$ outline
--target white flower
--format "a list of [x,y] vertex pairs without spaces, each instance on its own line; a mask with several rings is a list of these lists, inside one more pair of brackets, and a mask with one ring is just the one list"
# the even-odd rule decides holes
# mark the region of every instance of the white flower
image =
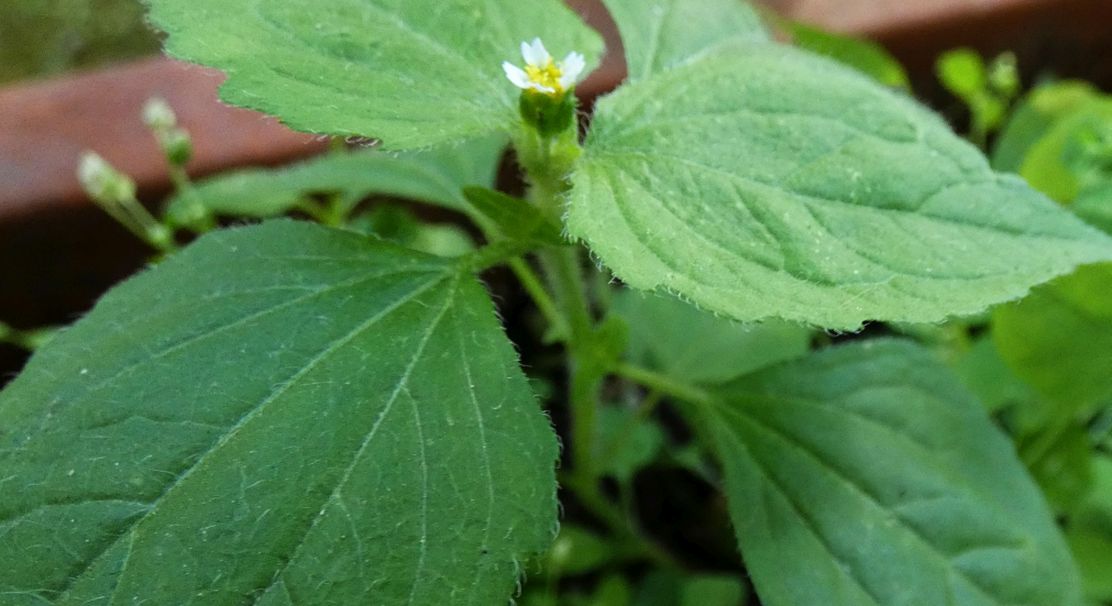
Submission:
[[502,66],[507,77],[514,85],[524,90],[532,90],[551,95],[561,95],[574,86],[586,65],[584,56],[577,52],[571,52],[557,64],[548,52],[539,38],[535,38],[531,43],[521,42],[521,54],[526,63],[524,70],[508,61],[504,62]]

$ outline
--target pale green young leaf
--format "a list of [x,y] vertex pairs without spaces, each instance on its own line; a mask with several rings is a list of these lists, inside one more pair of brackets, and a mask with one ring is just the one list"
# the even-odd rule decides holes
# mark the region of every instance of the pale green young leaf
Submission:
[[705,421],[724,469],[726,494],[744,560],[763,604],[770,606],[917,606],[922,604],[1075,606],[1080,603],[1078,576],[1054,519],[1005,436],[995,429],[980,406],[929,352],[905,342],[877,341],[832,349],[808,359],[752,375],[719,392],[705,410]]
[[568,231],[586,242],[620,279],[639,289],[669,289],[707,309],[745,321],[779,317],[836,329],[854,329],[868,320],[935,322],[948,316],[974,313],[993,303],[1018,298],[1032,286],[1072,270],[1078,264],[1112,258],[1112,241],[1014,178],[995,174],[978,150],[956,137],[935,115],[851,69],[789,47],[764,44],[729,49],[626,87],[600,101],[573,183],[568,212]]
[[413,148],[465,139],[513,128],[516,123],[519,91],[503,75],[502,61],[522,63],[518,45],[539,36],[557,59],[574,50],[587,56],[588,66],[596,65],[602,46],[601,39],[559,0],[331,0],[325,5],[292,0],[148,0],[151,21],[167,33],[166,51],[175,57],[216,67],[229,74],[220,94],[227,102],[274,114],[295,129],[324,134],[377,137],[390,149]]
[[809,349],[812,333],[807,327],[772,319],[761,323],[742,324],[701,310],[673,296],[623,289],[614,298],[611,311],[622,317],[630,327],[627,357],[636,362],[688,382],[711,384],[725,382],[764,367],[803,356]]
[[998,171],[1019,172],[1025,158],[1031,147],[1062,119],[1075,112],[1078,108],[1099,98],[1099,92],[1086,82],[1074,81],[1064,81],[1044,85],[1032,90],[1016,107],[1001,131],[992,152],[992,164]]
[[745,0],[603,0],[620,30],[628,69],[628,80],[636,81],[688,62],[733,42],[756,41],[769,41],[769,35],[758,16]]
[[958,97],[968,101],[988,89],[989,85],[988,70],[981,55],[977,51],[967,48],[962,48],[943,53],[936,62],[936,71],[939,79],[946,89]]
[[1073,411],[1082,406],[1097,404],[1112,396],[1112,273],[1112,263],[1082,267],[1077,272],[1036,289],[1026,298],[1016,303],[999,306],[993,313],[993,338],[1002,358],[1017,375],[1033,386],[1047,399],[1068,405]]
[[1062,203],[1072,202],[1086,186],[1087,177],[1081,159],[1070,157],[1084,138],[1112,132],[1112,96],[1102,96],[1087,103],[1081,104],[1067,115],[1061,117],[1045,134],[1030,147],[1019,169],[1020,174],[1035,188]]
[[555,436],[533,397],[483,287],[447,262],[357,235],[304,223],[276,222],[206,236],[188,249],[110,292],[88,315],[35,355],[22,375],[0,394],[0,533],[0,596],[23,596],[33,604],[497,604],[508,600],[525,557],[546,549],[555,526]]
[[870,40],[851,37],[826,31],[796,22],[788,22],[787,29],[797,46],[820,55],[828,57],[855,69],[873,78],[884,85],[898,89],[909,90],[911,86],[909,79],[903,67],[884,47]]
[[205,180],[169,199],[166,213],[177,224],[189,224],[199,208],[205,213],[235,217],[268,218],[279,216],[296,209],[306,196],[316,194],[338,194],[358,198],[374,194],[397,196],[439,205],[466,213],[470,208],[461,191],[464,186],[492,186],[505,143],[502,137],[489,137],[457,146],[445,146],[425,151],[396,153],[379,150],[334,152],[291,166],[275,169],[246,169],[223,174]]

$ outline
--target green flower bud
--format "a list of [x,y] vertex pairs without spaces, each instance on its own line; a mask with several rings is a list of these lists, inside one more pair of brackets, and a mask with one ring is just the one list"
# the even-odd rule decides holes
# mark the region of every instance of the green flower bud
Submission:
[[77,174],[84,190],[93,200],[104,206],[118,205],[135,199],[136,187],[134,181],[113,167],[97,154],[93,152],[85,152],[81,157]]

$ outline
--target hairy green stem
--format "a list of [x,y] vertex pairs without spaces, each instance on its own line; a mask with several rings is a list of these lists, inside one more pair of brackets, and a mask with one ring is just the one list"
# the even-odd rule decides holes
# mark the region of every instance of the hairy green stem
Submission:
[[526,261],[519,256],[508,260],[508,265],[518,279],[520,283],[546,320],[554,330],[561,340],[567,340],[570,330],[564,317],[559,310],[555,302],[546,290],[541,278],[537,275]]

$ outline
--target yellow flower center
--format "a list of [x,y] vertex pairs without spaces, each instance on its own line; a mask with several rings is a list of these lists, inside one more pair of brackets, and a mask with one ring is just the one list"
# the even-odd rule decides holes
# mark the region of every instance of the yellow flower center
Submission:
[[542,86],[550,88],[558,93],[564,91],[559,81],[563,74],[550,57],[545,65],[540,67],[531,65],[526,65],[524,70],[530,81]]

